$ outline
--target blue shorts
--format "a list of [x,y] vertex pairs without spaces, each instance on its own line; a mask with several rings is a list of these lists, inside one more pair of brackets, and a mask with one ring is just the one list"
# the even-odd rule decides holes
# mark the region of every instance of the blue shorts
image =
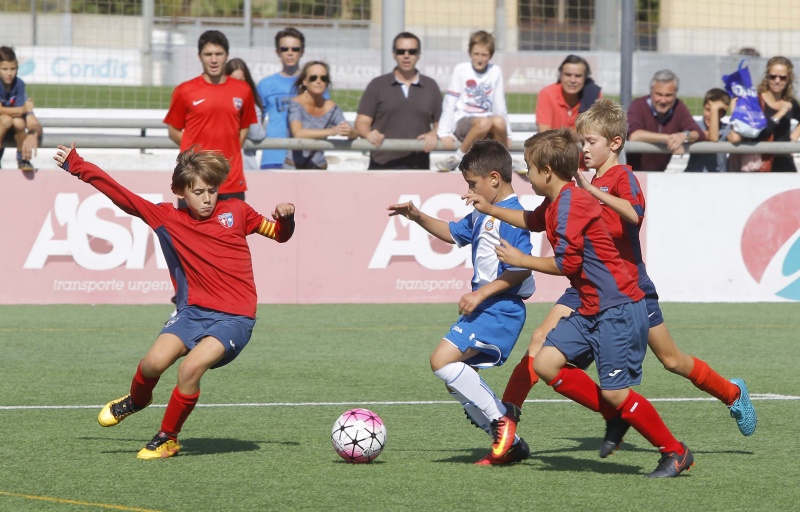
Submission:
[[556,347],[568,361],[585,361],[589,354],[595,360],[601,388],[605,390],[623,389],[641,383],[642,363],[647,350],[648,326],[646,305],[644,299],[634,303],[626,303],[609,308],[595,315],[585,316],[574,313],[558,322],[558,326],[547,335],[544,345]]
[[[649,327],[653,328],[665,322],[660,307],[657,294],[653,293],[645,296],[645,302],[647,310]],[[566,306],[575,311],[580,307],[581,303],[577,289],[570,287],[564,293],[555,303]]]
[[225,349],[225,356],[211,368],[218,368],[227,364],[234,360],[248,343],[251,337],[256,320],[245,316],[233,315],[196,306],[188,306],[179,310],[175,316],[169,320],[161,332],[173,334],[179,337],[187,349],[191,350],[204,338],[210,336],[220,341]]
[[503,296],[488,298],[470,315],[460,317],[458,321],[452,325],[450,331],[443,338],[454,344],[462,353],[471,348],[478,349],[480,353],[463,362],[471,366],[479,368],[487,368],[504,364],[516,343],[526,320],[526,308],[522,298],[515,296]]

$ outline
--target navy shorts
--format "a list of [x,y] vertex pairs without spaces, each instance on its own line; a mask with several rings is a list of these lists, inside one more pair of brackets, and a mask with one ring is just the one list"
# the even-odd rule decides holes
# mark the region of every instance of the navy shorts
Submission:
[[641,383],[642,363],[647,350],[648,326],[647,311],[645,301],[641,300],[635,303],[626,303],[609,308],[595,315],[585,316],[575,313],[561,320],[556,327],[548,335],[543,346],[552,346],[558,349],[568,361],[586,361],[588,354],[595,360],[601,388],[605,390],[623,389]]
[[500,297],[492,297],[484,301],[472,314],[460,317],[443,338],[455,345],[462,353],[471,348],[478,349],[480,353],[463,362],[469,365],[479,368],[487,368],[504,364],[511,352],[523,328],[526,317],[526,308],[522,298],[515,296],[504,296]]
[[581,303],[580,297],[577,289],[571,287],[567,288],[560,298],[556,302],[556,304],[562,305],[566,306],[575,311],[580,307]]
[[657,294],[652,294],[650,295],[646,295],[644,301],[645,301],[648,317],[649,328],[653,328],[665,322],[663,316],[659,303]]
[[[645,296],[645,302],[647,310],[649,327],[653,328],[665,322],[660,307],[658,300],[658,295],[654,293]],[[580,307],[581,303],[577,289],[569,287],[555,303],[566,306],[575,311]]]
[[173,334],[179,337],[187,349],[191,350],[204,338],[210,336],[220,341],[225,349],[225,356],[211,368],[218,368],[227,364],[234,360],[248,343],[251,337],[256,320],[245,316],[233,315],[196,306],[188,306],[179,310],[175,316],[169,320],[161,332]]

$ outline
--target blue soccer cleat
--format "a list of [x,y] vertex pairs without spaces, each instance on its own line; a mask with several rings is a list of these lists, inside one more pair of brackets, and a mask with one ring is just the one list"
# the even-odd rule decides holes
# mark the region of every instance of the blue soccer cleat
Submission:
[[757,416],[754,408],[749,398],[748,390],[746,384],[742,379],[735,378],[730,381],[740,389],[740,397],[730,407],[730,414],[736,421],[740,432],[745,436],[751,436],[755,432],[757,421]]

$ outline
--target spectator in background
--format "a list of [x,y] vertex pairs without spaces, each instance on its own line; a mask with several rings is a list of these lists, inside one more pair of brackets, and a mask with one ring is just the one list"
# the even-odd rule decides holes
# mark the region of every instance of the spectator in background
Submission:
[[371,151],[368,169],[430,169],[430,153],[437,145],[437,129],[442,110],[442,96],[436,81],[423,75],[415,68],[421,54],[421,42],[417,36],[409,32],[403,32],[394,37],[393,52],[397,65],[393,71],[372,80],[368,85],[359,103],[355,127],[359,136],[366,139],[379,148],[385,139],[415,139],[424,141],[424,151]]
[[[288,117],[288,108],[297,92],[294,88],[295,81],[300,70],[300,61],[304,53],[305,45],[305,37],[300,31],[292,27],[288,27],[275,34],[275,51],[282,64],[282,70],[261,80],[258,84],[258,92],[262,99],[267,119],[267,138],[289,138]],[[261,169],[272,169],[291,168],[295,167],[288,150],[282,149],[266,149],[262,151]]]
[[645,154],[639,153],[628,153],[626,162],[636,171],[665,171],[672,156],[685,154],[684,144],[705,140],[704,133],[694,120],[686,105],[677,96],[679,85],[679,79],[671,70],[665,69],[655,73],[650,84],[650,95],[633,100],[628,110],[628,140],[664,144],[672,154],[654,153]]
[[574,130],[578,115],[588,110],[601,95],[601,89],[591,78],[591,72],[588,62],[584,59],[576,55],[568,55],[558,68],[559,75],[556,83],[547,86],[541,90],[537,98],[535,114],[538,132],[567,127]]
[[502,71],[499,66],[490,63],[495,51],[495,43],[492,35],[484,31],[477,31],[470,36],[468,50],[471,62],[462,62],[455,67],[443,101],[441,118],[438,127],[438,136],[446,149],[454,149],[456,140],[461,143],[454,155],[438,163],[436,168],[445,173],[456,169],[464,156],[476,140],[490,138],[498,141],[508,149],[511,147],[511,126],[508,119]]
[[181,153],[198,144],[200,150],[219,150],[230,162],[230,173],[219,189],[220,200],[235,197],[244,200],[246,185],[243,169],[242,148],[250,125],[256,122],[254,98],[249,86],[244,82],[226,77],[225,70],[229,49],[228,39],[221,31],[211,30],[202,33],[198,41],[198,55],[203,68],[202,74],[177,86],[173,94],[169,110],[164,120],[170,139],[180,146]]
[[[722,119],[726,114],[731,103],[731,99],[725,90],[718,88],[712,88],[706,92],[703,103],[703,133],[707,142],[717,142],[721,140],[726,140],[730,131],[730,127],[727,123],[723,123]],[[685,172],[727,172],[728,158],[726,153],[691,153]]]
[[14,141],[17,151],[17,163],[20,170],[27,172],[31,172],[35,170],[31,160],[36,154],[43,133],[41,125],[34,114],[34,104],[32,99],[27,97],[23,80],[17,76],[18,64],[16,54],[12,48],[5,46],[0,46],[0,159],[3,153],[2,143]]
[[[266,133],[263,120],[263,104],[249,70],[245,62],[240,58],[233,58],[228,61],[225,67],[225,74],[232,78],[243,81],[249,86],[254,98],[256,118],[257,121],[249,126],[246,139],[256,144],[264,140]],[[245,170],[259,170],[259,164],[256,158],[256,150],[243,148],[243,166]]]
[[[779,55],[768,60],[763,78],[757,89],[761,106],[767,120],[767,126],[756,140],[760,141],[793,142],[800,139],[800,124],[792,131],[791,124],[791,119],[800,120],[800,105],[795,97],[793,84],[795,79],[792,61]],[[768,166],[772,172],[797,172],[792,154],[782,154],[768,155],[764,154],[761,159],[767,162],[772,161]],[[733,131],[729,137],[730,142],[739,143],[743,138]]]
[[[289,126],[292,137],[301,138],[324,139],[331,136],[344,136],[350,139],[357,138],[357,133],[345,119],[342,111],[332,100],[324,98],[331,81],[329,64],[319,61],[313,61],[304,65],[295,83],[296,90],[300,92],[289,105],[288,116]],[[297,169],[327,169],[327,161],[323,151],[317,150],[307,151],[301,151],[293,150],[292,157]]]

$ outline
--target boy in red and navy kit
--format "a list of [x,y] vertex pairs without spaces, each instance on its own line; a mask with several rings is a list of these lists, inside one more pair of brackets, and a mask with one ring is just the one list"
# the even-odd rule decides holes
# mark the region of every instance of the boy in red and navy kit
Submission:
[[229,45],[227,38],[222,32],[210,30],[203,33],[198,40],[198,55],[204,70],[200,76],[182,83],[174,90],[169,110],[164,120],[170,139],[179,145],[181,153],[197,144],[201,150],[219,150],[230,162],[230,174],[219,190],[220,199],[236,198],[244,200],[246,185],[243,169],[242,148],[250,125],[257,122],[253,94],[248,84],[225,75],[225,65],[228,57]]
[[[745,382],[741,379],[727,380],[715,371],[704,360],[682,353],[668,331],[658,300],[658,295],[654,284],[647,273],[640,242],[640,231],[645,213],[645,199],[640,185],[631,168],[619,164],[618,157],[626,141],[627,117],[621,106],[608,99],[600,99],[577,119],[577,133],[582,139],[583,154],[588,167],[597,170],[590,184],[580,172],[576,174],[577,183],[598,199],[602,207],[602,217],[630,274],[637,278],[637,284],[644,291],[649,323],[648,345],[666,369],[687,379],[696,387],[723,402],[728,408],[743,435],[750,436],[755,432],[757,418]],[[558,300],[539,327],[535,329],[526,354],[514,369],[504,392],[503,401],[513,403],[520,407],[538,378],[533,370],[533,362],[548,333],[555,327],[560,319],[569,315],[580,307],[580,299],[576,290],[570,287]],[[628,425],[615,418],[607,418],[606,435],[600,449],[600,457],[605,458],[618,449]],[[539,229],[544,230],[542,221]]]
[[116,425],[128,416],[147,407],[152,400],[153,390],[163,372],[179,359],[185,356],[178,370],[178,378],[165,412],[160,431],[136,456],[141,459],[155,459],[173,456],[181,449],[176,437],[199,399],[201,377],[208,370],[226,365],[236,358],[249,341],[255,324],[257,298],[251,256],[246,237],[256,233],[280,242],[290,240],[294,230],[294,205],[286,203],[277,204],[270,220],[239,199],[218,201],[219,191],[229,172],[229,162],[220,152],[187,150],[179,155],[172,179],[172,191],[188,205],[179,209],[169,203],[154,204],[123,187],[102,170],[79,156],[73,147],[60,146],[55,159],[61,167],[107,196],[121,210],[144,221],[158,236],[177,294],[177,313],[166,324],[148,352],[139,363],[128,395],[108,403],[99,413],[98,422],[105,427]]
[[[693,466],[693,457],[688,448],[674,437],[650,402],[629,387],[641,383],[642,365],[647,345],[648,322],[645,295],[627,269],[602,218],[602,207],[592,195],[576,186],[572,180],[581,159],[574,135],[568,128],[538,133],[525,142],[525,158],[529,168],[529,179],[535,193],[547,199],[533,212],[506,210],[492,206],[482,197],[471,195],[464,196],[477,210],[514,225],[538,231],[543,219],[547,236],[554,250],[554,257],[538,257],[527,255],[503,242],[496,250],[500,261],[553,275],[566,275],[579,294],[580,304],[577,311],[560,322],[549,334],[534,363],[534,371],[557,391],[608,418],[618,414],[662,452],[657,468],[646,476],[655,478],[674,477]],[[599,389],[583,370],[566,365],[568,361],[592,360],[596,362],[600,385]],[[508,431],[514,431],[516,426],[508,421]]]

